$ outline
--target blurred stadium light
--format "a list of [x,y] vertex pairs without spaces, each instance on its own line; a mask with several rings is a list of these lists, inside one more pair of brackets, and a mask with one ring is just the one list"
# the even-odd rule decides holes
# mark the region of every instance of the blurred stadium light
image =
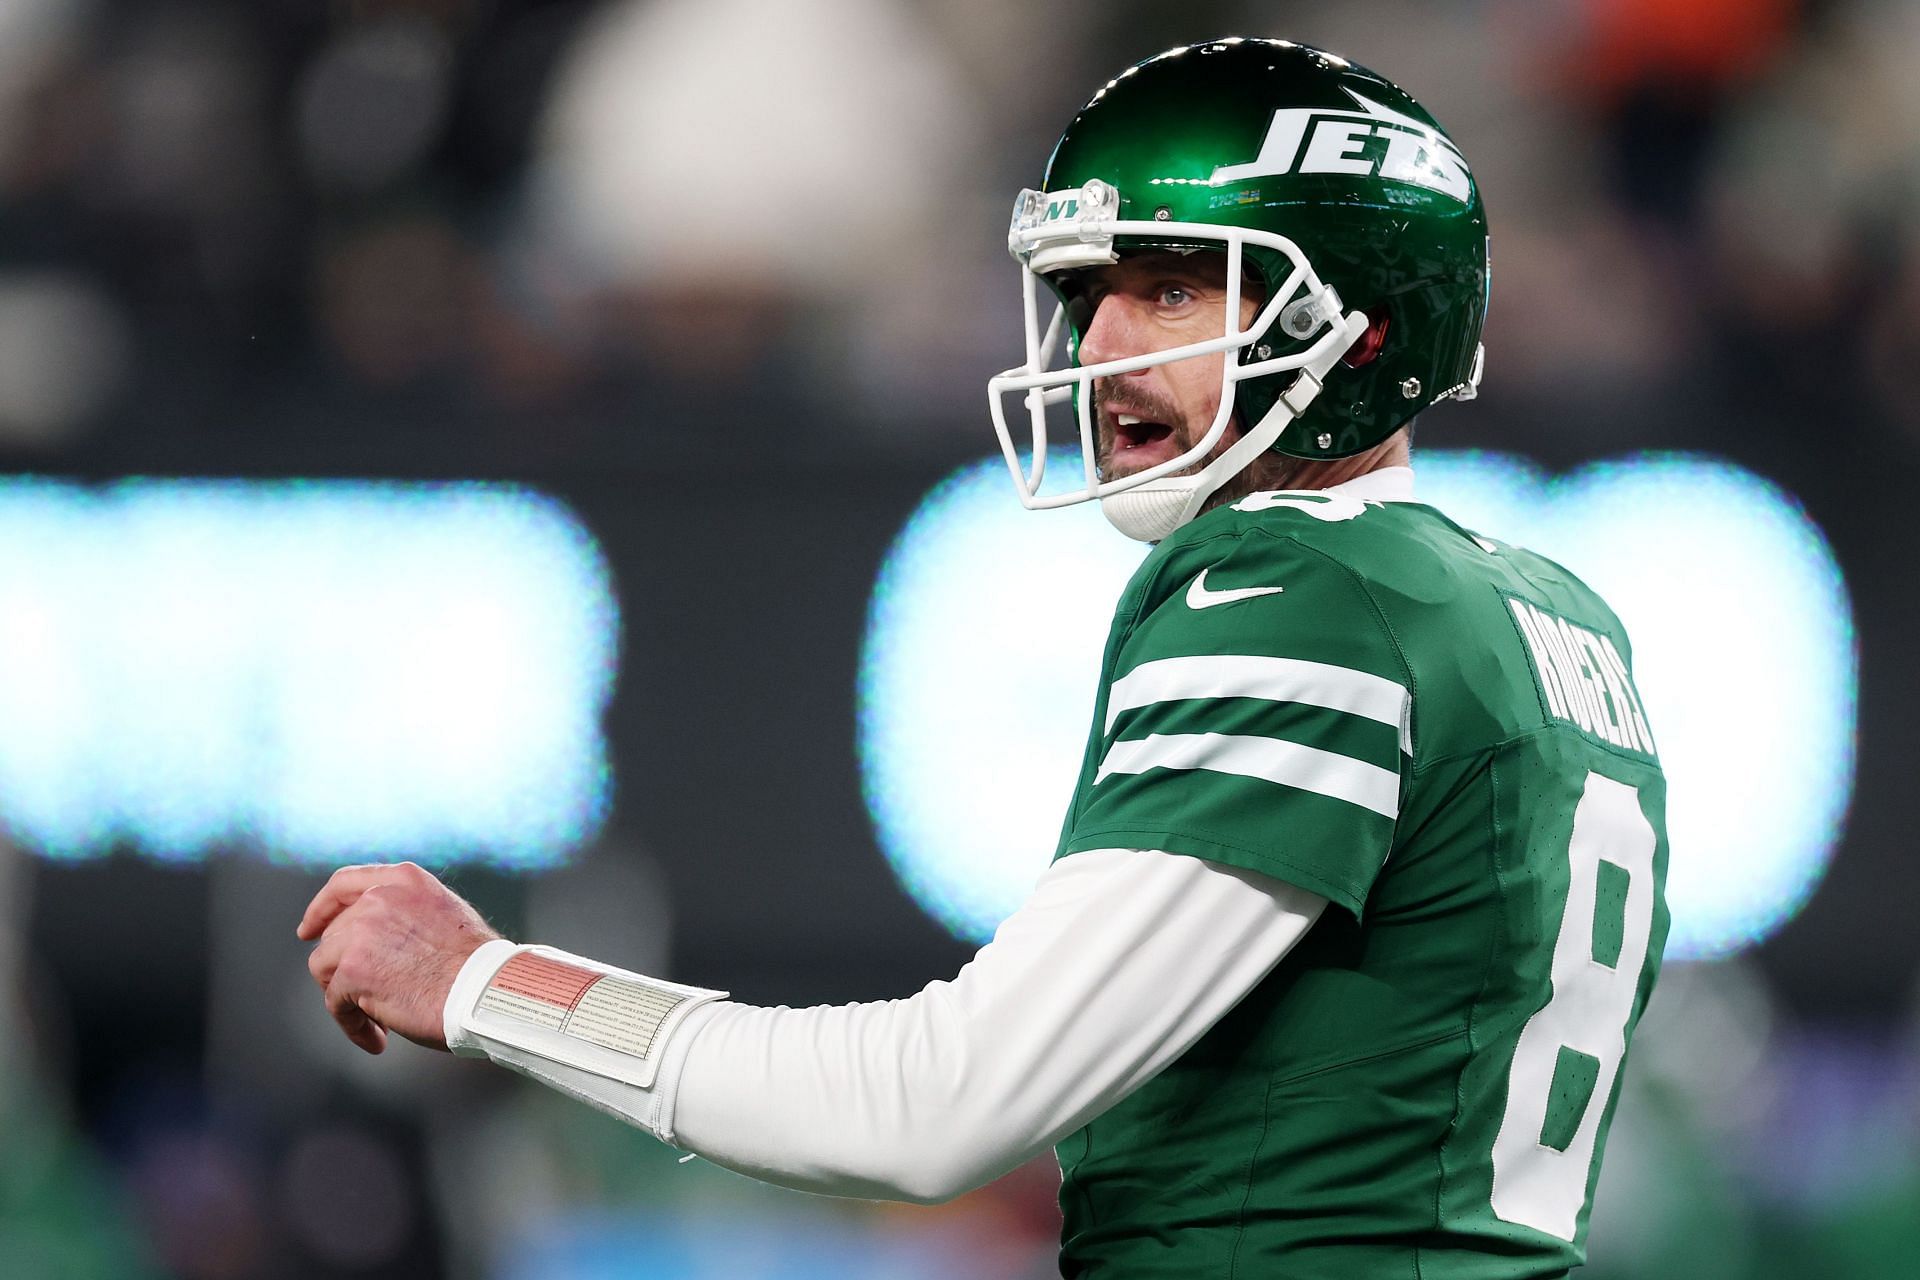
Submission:
[[100,489],[13,478],[0,483],[0,816],[25,848],[59,859],[96,855],[123,844],[162,859],[196,858],[221,845],[251,845],[276,858],[313,863],[386,854],[538,866],[556,861],[599,827],[609,803],[609,774],[600,718],[613,681],[618,621],[607,569],[593,540],[561,504],[524,488],[471,484],[131,480]]
[[[1672,935],[1667,954],[1679,959],[1731,954],[1767,936],[1805,905],[1835,848],[1851,794],[1857,674],[1850,600],[1824,537],[1791,497],[1733,463],[1659,454],[1594,465],[1554,479],[1516,455],[1422,450],[1417,463],[1421,497],[1467,526],[1566,561],[1615,604],[1635,644],[1634,665],[1670,777]],[[1100,652],[1114,601],[1143,551],[1111,530],[1091,504],[1036,518],[1010,500],[1000,461],[965,467],[926,496],[897,539],[875,587],[859,678],[859,740],[865,793],[882,848],[912,897],[959,937],[981,941],[1017,905],[1045,864],[1085,745]],[[1079,454],[1067,452],[1054,467],[1075,470]]]

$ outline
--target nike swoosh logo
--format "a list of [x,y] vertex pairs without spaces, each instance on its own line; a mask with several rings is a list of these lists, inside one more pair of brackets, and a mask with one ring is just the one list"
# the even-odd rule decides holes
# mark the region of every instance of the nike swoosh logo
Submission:
[[1203,570],[1191,583],[1186,593],[1186,604],[1196,610],[1283,592],[1285,588],[1280,586],[1211,590],[1204,585],[1207,571]]

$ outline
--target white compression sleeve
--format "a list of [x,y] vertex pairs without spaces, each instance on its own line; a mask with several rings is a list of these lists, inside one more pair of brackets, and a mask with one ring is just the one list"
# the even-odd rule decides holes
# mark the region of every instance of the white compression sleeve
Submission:
[[449,1014],[449,1040],[463,1053],[476,1050],[713,1161],[767,1181],[820,1193],[924,1201],[939,1201],[998,1176],[1113,1105],[1176,1059],[1268,973],[1316,920],[1325,900],[1278,880],[1189,857],[1138,849],[1081,852],[1051,865],[1028,900],[951,982],[935,981],[910,999],[796,1010],[718,1003],[695,1008],[664,1048],[653,1088],[640,1088],[478,1038]]

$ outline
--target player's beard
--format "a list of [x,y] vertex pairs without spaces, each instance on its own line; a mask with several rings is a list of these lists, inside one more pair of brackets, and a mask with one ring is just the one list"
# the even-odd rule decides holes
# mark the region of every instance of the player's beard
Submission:
[[[1113,465],[1114,439],[1106,423],[1106,411],[1125,412],[1151,422],[1167,424],[1178,447],[1174,457],[1191,449],[1213,423],[1211,414],[1205,423],[1191,423],[1170,400],[1134,387],[1122,393],[1113,393],[1107,379],[1095,382],[1093,409],[1098,429],[1097,467],[1103,481],[1116,478]],[[1269,451],[1261,455],[1214,491],[1203,510],[1239,500],[1250,493],[1293,488],[1305,461]],[[1203,458],[1168,474],[1189,476],[1204,468],[1235,442],[1242,432],[1237,409],[1222,437]]]
[[[1195,429],[1173,402],[1149,391],[1132,387],[1116,393],[1109,378],[1095,381],[1092,411],[1097,425],[1098,441],[1097,460],[1098,472],[1103,481],[1119,478],[1143,468],[1134,467],[1115,473],[1115,437],[1107,422],[1108,411],[1131,414],[1147,421],[1167,425],[1175,446],[1173,457],[1188,452],[1204,433],[1204,428]],[[1168,474],[1187,475],[1197,471],[1229,444],[1235,433],[1231,428],[1207,457]]]

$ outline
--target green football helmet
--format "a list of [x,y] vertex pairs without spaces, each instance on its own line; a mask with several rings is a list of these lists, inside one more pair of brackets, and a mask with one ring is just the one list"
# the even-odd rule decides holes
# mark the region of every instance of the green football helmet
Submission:
[[[1431,403],[1474,396],[1480,379],[1488,274],[1487,222],[1478,186],[1460,150],[1415,99],[1381,76],[1324,51],[1283,40],[1227,39],[1175,49],[1134,66],[1101,88],[1072,121],[1051,156],[1042,188],[1020,193],[1007,243],[1024,270],[1026,362],[990,380],[991,415],[1022,502],[1031,509],[1095,499],[1128,536],[1155,542],[1199,513],[1210,495],[1267,449],[1308,460],[1348,457],[1377,445]],[[1081,272],[1141,250],[1225,252],[1229,294],[1220,338],[1083,367],[1077,353],[1091,311],[1076,304]],[[1091,393],[1096,379],[1214,352],[1225,352],[1220,409],[1208,431],[1187,452],[1131,475],[1105,480],[1099,475]],[[1085,481],[1063,493],[1040,494],[1048,447],[1046,408],[1073,401]],[[1007,424],[1005,398],[1018,394],[1027,408],[1031,436],[1017,447]],[[1264,301],[1249,326],[1238,327],[1243,274],[1260,288]],[[1237,409],[1244,434],[1211,462],[1188,475],[1225,437]],[[1041,327],[1041,281],[1058,304],[1051,323]],[[1062,331],[1067,339],[1065,367],[1054,367]]]

